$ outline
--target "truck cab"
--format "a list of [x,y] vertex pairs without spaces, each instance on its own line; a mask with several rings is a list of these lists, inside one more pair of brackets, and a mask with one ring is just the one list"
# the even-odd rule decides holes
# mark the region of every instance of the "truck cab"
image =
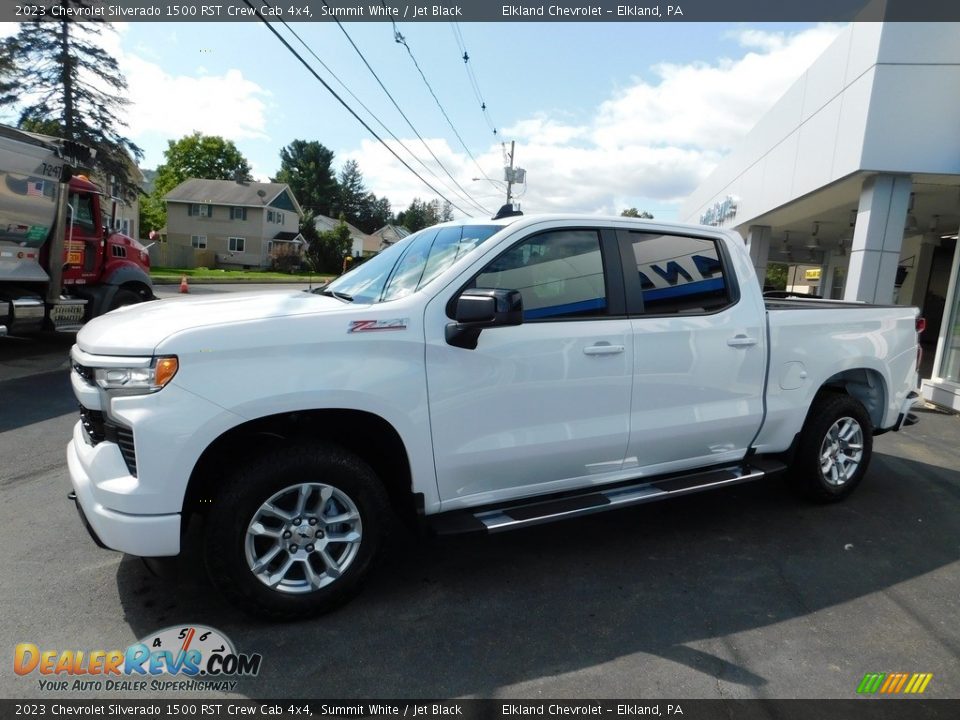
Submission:
[[[84,176],[78,174],[69,181],[68,224],[64,246],[63,263],[63,285],[70,295],[88,300],[83,319],[88,320],[111,309],[152,298],[149,283],[143,281],[142,274],[149,271],[150,262],[147,250],[134,239],[111,230],[113,223],[112,200],[103,195],[97,186]],[[106,279],[106,285],[100,285]]]
[[91,157],[90,149],[61,139],[30,133],[0,125],[0,335],[35,332],[43,329],[73,331],[87,321],[112,309],[153,298],[147,250],[134,240],[111,230],[116,207],[87,176],[74,174],[73,165]]

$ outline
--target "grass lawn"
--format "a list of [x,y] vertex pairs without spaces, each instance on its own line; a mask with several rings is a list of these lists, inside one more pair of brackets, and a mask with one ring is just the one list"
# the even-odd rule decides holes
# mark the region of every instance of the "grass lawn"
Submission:
[[331,275],[312,273],[305,271],[291,274],[278,272],[251,270],[236,270],[193,268],[170,268],[153,266],[150,272],[151,276],[156,279],[179,278],[184,275],[191,280],[221,280],[225,281],[234,280],[260,280],[264,281],[283,280],[294,282],[305,282],[311,279],[315,281],[331,279]]

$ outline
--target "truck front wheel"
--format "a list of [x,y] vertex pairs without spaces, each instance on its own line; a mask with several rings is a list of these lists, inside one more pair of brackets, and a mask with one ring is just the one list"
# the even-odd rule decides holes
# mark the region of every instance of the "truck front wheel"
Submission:
[[802,433],[792,474],[795,485],[810,499],[820,502],[835,502],[843,499],[853,492],[864,476],[872,455],[872,424],[863,404],[849,395],[829,392],[820,395],[812,406]]
[[204,556],[212,580],[225,595],[250,613],[277,619],[293,619],[326,612],[349,600],[358,590],[379,548],[388,508],[386,492],[374,472],[359,458],[335,446],[302,446],[274,452],[236,473],[214,500],[207,518],[204,539]]
[[132,290],[122,288],[117,290],[111,302],[109,310],[114,310],[118,308],[142,302],[144,297]]

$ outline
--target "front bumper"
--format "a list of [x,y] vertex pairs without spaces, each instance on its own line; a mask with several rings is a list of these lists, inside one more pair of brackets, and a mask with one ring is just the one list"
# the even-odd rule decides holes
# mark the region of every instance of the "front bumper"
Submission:
[[181,514],[140,515],[130,514],[110,509],[103,505],[101,493],[84,468],[112,466],[116,471],[108,474],[117,480],[135,482],[134,478],[116,478],[116,472],[128,472],[118,447],[111,443],[102,443],[93,448],[84,440],[82,425],[78,422],[74,428],[73,438],[67,446],[67,460],[70,479],[78,508],[87,528],[98,543],[108,548],[133,555],[148,557],[171,556],[180,553]]

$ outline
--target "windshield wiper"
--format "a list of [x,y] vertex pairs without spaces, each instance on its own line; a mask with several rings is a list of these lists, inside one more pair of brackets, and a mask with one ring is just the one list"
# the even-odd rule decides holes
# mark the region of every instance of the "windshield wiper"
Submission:
[[334,290],[325,289],[320,292],[320,294],[327,296],[333,297],[346,303],[350,303],[353,302],[353,297],[346,293],[341,292]]

